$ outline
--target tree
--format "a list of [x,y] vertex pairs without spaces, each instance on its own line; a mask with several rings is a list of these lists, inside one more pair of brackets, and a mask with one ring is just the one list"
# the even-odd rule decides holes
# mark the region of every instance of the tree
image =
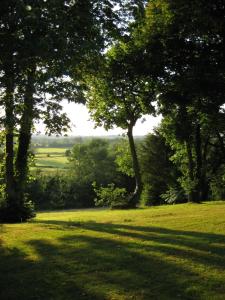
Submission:
[[[61,107],[59,101],[64,97],[71,101],[83,101],[80,91],[82,87],[78,83],[80,71],[92,55],[96,55],[105,46],[104,38],[108,31],[116,35],[116,24],[119,20],[119,15],[116,19],[112,8],[116,1],[73,1],[69,0],[45,1],[26,1],[3,0],[1,4],[0,21],[0,33],[1,37],[0,46],[1,101],[0,105],[4,108],[5,114],[4,120],[5,136],[5,207],[1,208],[0,218],[11,222],[16,221],[23,221],[32,216],[30,209],[26,206],[25,189],[28,165],[27,166],[28,150],[34,121],[43,119],[48,128],[49,134],[54,132],[61,133],[67,129],[68,120],[64,114],[60,115]],[[15,151],[15,135],[18,143],[17,151]]]
[[206,179],[204,167],[204,142],[205,128],[218,117],[224,102],[224,79],[225,69],[223,48],[225,43],[224,19],[225,13],[224,5],[219,1],[210,2],[205,0],[199,1],[183,1],[155,0],[148,3],[142,23],[137,29],[134,35],[135,43],[145,51],[146,62],[144,68],[150,79],[155,78],[157,85],[158,102],[163,116],[170,116],[177,121],[175,133],[175,138],[185,144],[189,178],[189,201],[199,202],[205,199],[205,183]]
[[[154,130],[154,132],[147,135],[141,145],[139,153],[140,153],[140,162],[141,166],[144,189],[142,197],[143,202],[148,205],[157,205],[161,204],[165,202],[161,195],[165,194],[171,188],[181,191],[181,188],[177,180],[180,175],[174,163],[171,162],[170,158],[173,152],[170,147],[166,144],[166,140],[160,132],[160,125],[159,128]],[[179,201],[184,201],[184,199],[179,199]]]
[[83,182],[91,184],[95,182],[99,185],[105,185],[114,181],[116,176],[116,166],[114,162],[114,157],[110,155],[108,149],[109,145],[107,141],[99,138],[95,138],[88,142],[80,144],[75,144],[71,151],[71,154],[69,158],[70,165],[71,175],[77,182]]
[[135,50],[134,45],[130,42],[119,42],[107,52],[103,59],[102,65],[97,75],[87,77],[87,82],[88,88],[87,101],[91,116],[96,123],[96,126],[102,125],[107,129],[111,128],[115,125],[125,130],[128,138],[132,160],[133,167],[136,184],[135,190],[129,198],[127,206],[130,207],[135,207],[139,201],[143,186],[142,185],[140,169],[135,145],[133,135],[133,129],[138,119],[146,112],[153,112],[153,108],[151,102],[153,98],[152,87],[151,83],[146,80],[145,76],[139,76],[139,63],[142,59],[142,53]]
[[[222,182],[222,172],[225,160],[224,159],[224,150],[220,139],[224,140],[224,130],[221,121],[213,119],[209,120],[203,119],[201,126],[201,167],[202,165],[201,174],[199,174],[199,165],[196,148],[196,134],[195,129],[196,115],[189,116],[188,121],[189,126],[192,130],[187,131],[187,120],[183,119],[183,113],[180,114],[176,109],[175,111],[163,119],[161,129],[161,133],[165,138],[168,144],[173,149],[174,153],[171,157],[171,159],[177,166],[181,173],[178,180],[188,196],[196,197],[196,191],[201,193],[202,199],[207,200],[210,198],[210,185],[217,179],[221,179],[217,182]],[[189,201],[193,201],[189,197]],[[208,116],[204,116],[205,119]]]

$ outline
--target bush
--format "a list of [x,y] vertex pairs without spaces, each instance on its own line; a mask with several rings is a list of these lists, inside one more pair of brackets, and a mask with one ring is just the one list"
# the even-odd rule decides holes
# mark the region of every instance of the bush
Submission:
[[101,186],[98,188],[96,184],[97,183],[93,183],[94,190],[97,196],[95,200],[95,205],[98,206],[103,206],[110,207],[114,209],[119,208],[123,208],[127,206],[128,204],[126,188],[121,188],[115,187],[114,183],[108,184],[106,188]]
[[161,197],[160,192],[161,191],[162,193],[162,190],[160,188],[160,184],[154,182],[153,185],[145,183],[144,186],[144,188],[141,197],[141,203],[142,205],[151,206],[160,205],[165,203],[164,199]]
[[67,149],[65,152],[65,156],[68,157],[70,157],[72,153],[71,150]]
[[166,203],[170,204],[183,203],[187,202],[187,199],[183,192],[183,191],[173,187],[171,187],[167,190],[168,191],[160,196],[165,200]]
[[5,201],[1,201],[0,206],[0,222],[5,223],[3,222],[14,223],[19,222],[23,222],[32,218],[36,216],[35,215],[34,207],[33,203],[26,198],[25,197],[24,203],[13,203],[13,206],[9,204]]
[[87,183],[82,181],[78,181],[65,175],[60,174],[56,174],[52,176],[41,176],[29,182],[27,192],[35,204],[36,208],[40,210],[53,209],[79,208],[85,208],[94,207],[94,200],[95,194],[91,183]]
[[218,174],[212,178],[210,187],[211,189],[211,198],[214,200],[220,200],[225,199],[225,170],[224,173],[220,174],[218,171],[219,174]]

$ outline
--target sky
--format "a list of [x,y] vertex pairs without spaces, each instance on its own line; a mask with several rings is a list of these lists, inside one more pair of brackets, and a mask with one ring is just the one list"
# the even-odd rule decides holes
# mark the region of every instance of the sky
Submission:
[[[69,135],[80,136],[97,136],[118,135],[122,135],[125,131],[121,129],[116,127],[112,130],[107,131],[102,127],[94,128],[94,122],[90,120],[90,117],[87,109],[84,105],[72,103],[68,104],[65,100],[63,104],[64,111],[70,119],[72,124],[72,129]],[[144,116],[141,120],[138,121],[134,129],[134,135],[145,135],[152,131],[154,127],[158,125],[161,119],[161,117]]]

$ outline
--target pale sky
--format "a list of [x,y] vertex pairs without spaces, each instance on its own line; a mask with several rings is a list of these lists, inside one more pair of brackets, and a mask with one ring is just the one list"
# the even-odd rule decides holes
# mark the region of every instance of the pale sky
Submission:
[[[90,115],[89,117],[88,111],[84,105],[72,103],[68,104],[66,100],[63,103],[64,111],[70,119],[73,125],[72,132],[68,135],[83,136],[97,136],[116,135],[120,135],[124,133],[123,129],[118,128],[114,128],[113,130],[106,131],[103,127],[99,127],[94,130],[94,122],[90,120]],[[158,125],[161,119],[161,117],[144,116],[145,121],[141,120],[138,121],[134,129],[134,135],[145,135],[152,131],[154,127]]]

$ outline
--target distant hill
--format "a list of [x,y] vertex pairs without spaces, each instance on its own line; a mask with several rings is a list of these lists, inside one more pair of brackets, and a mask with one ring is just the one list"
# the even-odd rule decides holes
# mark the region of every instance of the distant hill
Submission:
[[[40,147],[44,147],[49,148],[47,147],[56,148],[63,147],[63,148],[67,147],[69,148],[73,146],[74,144],[79,143],[87,142],[89,140],[95,139],[97,138],[111,140],[116,140],[121,139],[124,137],[118,135],[98,136],[54,136],[38,135],[34,135],[32,136],[31,147],[33,148]],[[135,140],[136,139],[140,140],[144,138],[144,136],[135,136]]]

